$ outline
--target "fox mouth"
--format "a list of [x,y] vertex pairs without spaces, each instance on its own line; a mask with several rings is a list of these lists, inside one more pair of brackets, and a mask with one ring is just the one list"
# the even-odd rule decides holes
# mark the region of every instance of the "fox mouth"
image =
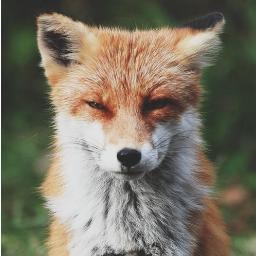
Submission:
[[130,180],[132,179],[136,179],[140,178],[144,176],[145,172],[139,171],[134,172],[130,171],[123,171],[121,172],[112,172],[113,175],[120,179]]

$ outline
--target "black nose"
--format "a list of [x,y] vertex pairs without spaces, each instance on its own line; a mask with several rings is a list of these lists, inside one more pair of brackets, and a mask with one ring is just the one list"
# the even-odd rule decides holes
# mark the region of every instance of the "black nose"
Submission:
[[128,168],[133,166],[140,162],[141,158],[141,152],[137,151],[138,150],[127,148],[125,148],[121,150],[117,153],[117,158],[123,166],[128,167]]

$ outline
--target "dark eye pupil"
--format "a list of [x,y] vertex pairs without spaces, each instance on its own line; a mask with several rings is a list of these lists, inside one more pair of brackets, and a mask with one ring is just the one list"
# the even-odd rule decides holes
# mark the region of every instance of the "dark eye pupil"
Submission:
[[93,101],[90,101],[86,103],[91,107],[96,109],[103,110],[105,109],[104,106],[98,103]]
[[150,111],[163,108],[170,104],[170,101],[167,99],[158,99],[160,100],[155,100],[149,101],[144,104],[144,110],[146,111]]

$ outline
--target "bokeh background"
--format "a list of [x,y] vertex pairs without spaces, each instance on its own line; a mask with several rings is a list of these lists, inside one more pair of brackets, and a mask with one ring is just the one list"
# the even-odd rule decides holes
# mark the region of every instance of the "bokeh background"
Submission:
[[3,3],[2,10],[2,48],[3,71],[2,78],[2,176],[2,256],[33,255],[45,255],[44,243],[47,233],[47,214],[37,188],[41,182],[48,165],[50,139],[53,131],[50,127],[51,113],[47,95],[49,89],[43,76],[43,72],[39,67],[40,59],[36,43],[36,16],[41,13],[54,11],[62,13],[90,24],[126,27],[127,28],[143,28],[176,25],[195,17],[213,11],[220,11],[224,13],[227,21],[225,31],[223,35],[224,47],[216,65],[205,72],[202,84],[207,92],[202,107],[205,127],[204,136],[208,145],[208,156],[215,162],[218,176],[217,189],[220,194],[220,202],[231,237],[234,256],[256,255],[256,66],[256,0],[179,0],[175,1],[161,0],[74,0],[30,0],[22,1],[8,0]]

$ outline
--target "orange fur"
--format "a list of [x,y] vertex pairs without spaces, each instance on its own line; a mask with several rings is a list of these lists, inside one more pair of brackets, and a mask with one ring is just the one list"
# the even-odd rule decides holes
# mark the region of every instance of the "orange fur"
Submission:
[[[205,198],[204,203],[204,211],[197,216],[193,216],[194,229],[198,238],[198,245],[195,249],[194,256],[199,256],[203,255],[212,256],[226,256],[230,255],[229,244],[229,238],[226,232],[226,228],[221,217],[218,209],[216,200],[211,198]],[[202,184],[207,185],[213,186],[215,179],[214,171],[212,165],[203,152],[200,150],[198,155],[200,166],[198,173],[198,177]]]
[[54,219],[51,224],[50,227],[49,237],[47,243],[48,251],[48,255],[51,256],[69,256],[68,249],[67,250],[68,238],[68,232],[66,231],[64,226],[56,219]]
[[194,256],[199,256],[204,255],[211,256],[226,256],[230,255],[229,244],[229,239],[226,233],[226,229],[222,220],[220,216],[219,210],[218,210],[215,202],[211,199],[205,199],[205,204],[204,202],[205,209],[201,216],[199,216],[202,220],[199,228],[198,239],[198,246],[195,250]]
[[44,181],[41,187],[41,192],[43,195],[43,196],[47,198],[48,197],[61,195],[63,192],[63,182],[61,176],[59,172],[59,163],[58,159],[54,159],[52,162],[51,167],[49,168],[47,176]]

